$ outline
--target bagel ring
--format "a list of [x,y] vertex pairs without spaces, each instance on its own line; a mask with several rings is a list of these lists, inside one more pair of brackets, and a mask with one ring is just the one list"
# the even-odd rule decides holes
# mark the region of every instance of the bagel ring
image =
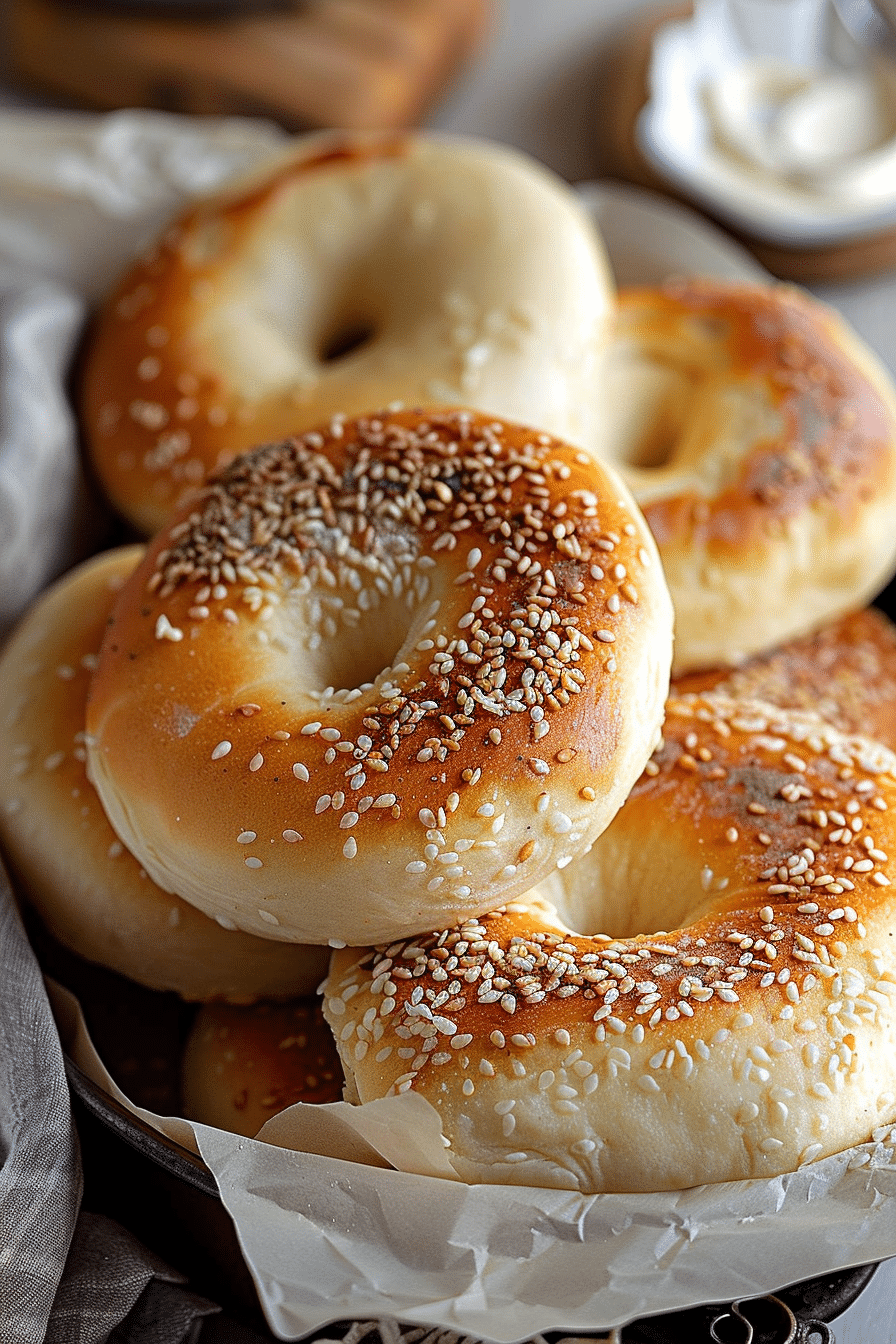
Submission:
[[265,166],[184,210],[153,249],[133,264],[100,310],[87,341],[83,371],[82,420],[95,471],[113,503],[144,535],[166,523],[180,501],[240,451],[311,428],[339,411],[353,416],[389,403],[471,405],[584,443],[589,428],[584,421],[599,348],[606,336],[613,290],[601,244],[570,188],[530,158],[507,147],[450,137],[330,132],[305,136]]
[[[655,1191],[778,1174],[867,1139],[875,1127],[896,1117],[896,897],[894,891],[896,756],[881,745],[839,733],[813,715],[709,695],[669,701],[664,743],[617,817],[587,855],[523,900],[454,927],[371,951],[337,950],[324,989],[324,1005],[349,1079],[348,1096],[363,1101],[413,1088],[437,1108],[453,1168],[467,1181],[553,1186],[591,1192]],[[603,929],[591,938],[569,930]]]
[[675,674],[737,662],[799,636],[870,601],[885,584],[896,562],[896,399],[888,373],[837,313],[793,288],[700,280],[622,291],[601,385],[602,420],[597,452],[622,472],[657,540],[676,613]]
[[239,458],[150,547],[145,561],[120,594],[93,678],[87,724],[90,773],[115,830],[159,885],[250,932],[290,941],[362,943],[392,937],[495,906],[585,849],[618,809],[658,740],[671,656],[671,607],[651,537],[618,478],[585,453],[544,433],[468,412],[392,412],[331,426]]
[[249,936],[206,916],[185,902],[160,890],[116,837],[86,776],[84,737],[85,709],[89,682],[108,617],[119,588],[140,560],[144,547],[131,546],[100,554],[64,576],[41,596],[11,636],[0,657],[0,840],[19,892],[28,899],[51,934],[67,948],[151,988],[174,991],[189,1000],[223,998],[246,1003],[260,995],[283,996],[310,992],[317,987],[327,967],[320,948],[293,946]]

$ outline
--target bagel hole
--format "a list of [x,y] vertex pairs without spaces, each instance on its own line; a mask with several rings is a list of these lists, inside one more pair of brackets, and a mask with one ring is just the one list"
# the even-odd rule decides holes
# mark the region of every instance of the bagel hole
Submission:
[[627,465],[640,470],[652,470],[668,465],[674,454],[678,438],[678,428],[668,416],[659,416],[641,437],[630,446],[625,458]]
[[325,336],[320,346],[318,357],[321,363],[331,363],[345,358],[359,350],[371,341],[376,333],[374,323],[359,319],[341,322]]
[[734,868],[724,872],[716,859],[716,868],[671,859],[668,834],[615,836],[612,824],[587,855],[569,865],[562,875],[554,874],[539,889],[555,905],[563,922],[583,937],[601,934],[617,939],[662,936],[669,931],[688,927],[725,900],[725,894],[733,886]]
[[[310,653],[306,667],[309,690],[321,695],[329,688],[336,692],[368,691],[382,675],[399,664],[419,637],[419,627],[423,622],[423,616],[415,621],[415,611],[405,602],[384,596],[367,610],[361,610],[356,625],[341,621],[334,637],[325,637],[319,647]],[[344,598],[345,608],[358,598],[353,594]]]
[[602,422],[599,427],[599,455],[622,467],[654,472],[669,465],[675,457],[694,390],[693,381],[682,370],[648,360],[622,356],[611,360],[607,366],[603,389]]
[[364,688],[375,682],[383,671],[395,665],[407,632],[406,626],[400,627],[388,619],[388,613],[378,611],[368,615],[381,618],[364,622],[353,630],[342,631],[327,650],[323,662],[324,684],[347,690]]

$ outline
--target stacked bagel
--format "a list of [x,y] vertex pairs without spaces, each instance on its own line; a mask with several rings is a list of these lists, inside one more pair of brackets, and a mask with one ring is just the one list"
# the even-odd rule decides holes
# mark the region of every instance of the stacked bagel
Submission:
[[[896,398],[884,371],[839,318],[789,288],[692,283],[614,295],[599,242],[568,191],[520,155],[482,144],[423,138],[312,136],[262,171],[189,208],[124,277],[96,319],[85,350],[82,415],[95,470],[113,502],[149,542],[98,557],[50,590],[14,635],[0,662],[1,838],[22,892],[65,945],[150,986],[204,1002],[186,1056],[185,1097],[193,1115],[247,1133],[292,1101],[331,1099],[336,1085],[355,1103],[414,1090],[435,1107],[458,1178],[597,1191],[656,1190],[780,1172],[857,1142],[896,1113],[896,909],[888,868],[896,790],[893,630],[864,606],[896,566]],[[320,1008],[234,1005],[308,994],[325,974]]]

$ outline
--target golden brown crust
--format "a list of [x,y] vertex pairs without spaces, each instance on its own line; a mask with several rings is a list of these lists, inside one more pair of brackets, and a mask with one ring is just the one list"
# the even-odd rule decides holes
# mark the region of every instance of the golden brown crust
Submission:
[[621,483],[586,454],[545,434],[468,412],[403,412],[349,420],[240,458],[152,548],[118,601],[94,677],[88,716],[90,772],[115,827],[158,882],[244,929],[288,940],[361,942],[404,934],[520,892],[589,844],[620,805],[657,739],[667,683],[672,615],[652,541]]
[[610,418],[600,451],[620,466],[656,537],[676,607],[676,672],[731,663],[805,633],[874,597],[889,576],[896,558],[891,516],[896,497],[896,401],[888,374],[837,313],[792,288],[699,280],[622,291],[608,367],[610,405],[624,407],[628,425]]
[[40,598],[5,646],[0,662],[0,836],[19,893],[28,898],[53,936],[74,951],[154,989],[175,991],[188,999],[228,998],[246,1002],[260,995],[290,995],[315,989],[327,966],[318,948],[289,947],[226,929],[183,901],[160,890],[117,838],[86,775],[84,733],[86,694],[108,616],[120,586],[139,562],[144,548],[135,546],[104,553],[66,575]]
[[716,369],[733,383],[755,382],[781,420],[781,432],[772,439],[759,439],[745,455],[733,481],[708,501],[698,491],[649,503],[651,527],[660,546],[706,547],[712,555],[742,554],[744,548],[765,545],[775,524],[785,526],[794,515],[836,499],[843,526],[850,527],[875,486],[892,478],[894,425],[891,393],[884,402],[878,388],[844,343],[842,317],[786,286],[738,286],[700,281],[674,283],[657,290],[624,290],[619,297],[618,335],[637,330],[649,332],[648,341],[671,351],[689,327],[689,335],[701,328],[715,355]]
[[253,1138],[265,1122],[280,1111],[296,1103],[317,1104],[341,1100],[344,1073],[318,1000],[309,999],[280,1004],[262,1003],[244,1007],[225,1004],[208,1004],[198,1012],[186,1044],[182,1066],[182,1086],[184,1113],[188,1118]]
[[333,132],[304,137],[269,165],[184,211],[150,252],[135,262],[97,314],[86,348],[82,396],[84,430],[98,477],[117,508],[147,535],[161,527],[184,498],[240,451],[307,429],[338,411],[355,414],[399,400],[407,404],[469,404],[585,441],[584,412],[598,346],[605,336],[612,285],[598,240],[565,184],[517,152],[479,142],[420,136]]
[[896,751],[896,627],[882,611],[873,607],[850,613],[813,634],[756,657],[737,668],[691,673],[675,679],[670,690],[674,697],[714,690],[732,698],[761,699],[777,706],[811,710],[843,732],[864,734]]
[[891,948],[896,756],[878,744],[840,734],[812,715],[709,695],[670,701],[664,742],[616,819],[588,853],[540,890],[556,898],[564,923],[536,895],[449,931],[397,942],[371,953],[336,952],[325,988],[325,1012],[338,1038],[344,1066],[361,1100],[409,1089],[422,1093],[440,1113],[453,1164],[464,1179],[566,1186],[587,1191],[655,1190],[779,1173],[867,1138],[872,1128],[896,1114],[896,952]]

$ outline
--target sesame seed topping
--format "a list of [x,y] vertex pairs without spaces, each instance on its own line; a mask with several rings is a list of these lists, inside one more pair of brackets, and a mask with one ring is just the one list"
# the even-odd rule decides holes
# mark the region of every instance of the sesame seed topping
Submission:
[[172,625],[168,617],[163,613],[158,616],[155,626],[155,636],[157,640],[166,640],[177,643],[181,641],[184,636],[183,630]]
[[[705,863],[701,890],[722,895],[718,906],[680,934],[587,937],[559,931],[520,901],[446,929],[397,942],[373,956],[390,960],[389,1020],[405,1026],[416,1075],[423,1079],[432,1050],[416,1049],[423,1026],[449,1014],[455,1030],[474,1037],[464,1048],[485,1089],[493,1076],[523,1077],[504,1055],[476,1065],[475,1041],[486,1040],[523,1069],[534,1048],[548,1044],[556,1057],[540,1055],[531,1075],[554,1109],[570,1115],[604,1079],[630,1070],[633,1084],[648,1095],[661,1090],[667,1078],[699,1078],[700,1065],[731,1040],[738,1077],[772,1091],[778,1060],[804,1048],[789,1039],[791,1031],[817,1030],[800,1003],[836,1026],[838,1042],[881,1002],[896,994],[896,984],[869,989],[837,960],[866,934],[854,907],[836,904],[842,860],[849,858],[854,887],[866,892],[887,863],[867,827],[870,794],[881,788],[895,758],[883,756],[858,811],[847,812],[845,796],[866,766],[863,747],[824,727],[779,712],[707,697],[671,704],[654,774],[646,770],[626,807],[650,798],[658,776],[674,780],[707,803],[732,794],[728,742],[736,762],[751,762],[737,777],[738,825],[727,829],[726,874]],[[785,754],[798,758],[800,778],[815,798],[824,796],[826,817],[838,811],[862,824],[848,827],[846,845],[820,834],[814,804],[781,791]],[[422,873],[451,865],[463,851],[439,830],[448,814],[430,808]],[[750,889],[780,900],[744,908],[737,903],[741,852]],[[853,1046],[843,1039],[822,1084],[831,1093]],[[545,822],[563,834],[573,821],[545,796]],[[779,1094],[767,1102],[778,1123],[792,1122],[791,1099]],[[486,821],[504,820],[503,803],[496,788],[492,802],[478,806]],[[575,1027],[554,1029],[550,1013],[569,1003]],[[743,1123],[751,1123],[761,1113],[758,1104],[744,1101]],[[755,1038],[756,1023],[792,1023]],[[479,1016],[460,1020],[454,1012],[469,1001]],[[771,833],[770,852],[755,848],[758,835]],[[766,817],[769,831],[758,833],[750,816]],[[558,769],[571,758],[563,746],[553,757]],[[597,1052],[584,1060],[571,1041]],[[741,733],[749,740],[749,752],[740,757]],[[641,1059],[634,1050],[651,1042]],[[766,1143],[766,1156],[780,1150]]]

